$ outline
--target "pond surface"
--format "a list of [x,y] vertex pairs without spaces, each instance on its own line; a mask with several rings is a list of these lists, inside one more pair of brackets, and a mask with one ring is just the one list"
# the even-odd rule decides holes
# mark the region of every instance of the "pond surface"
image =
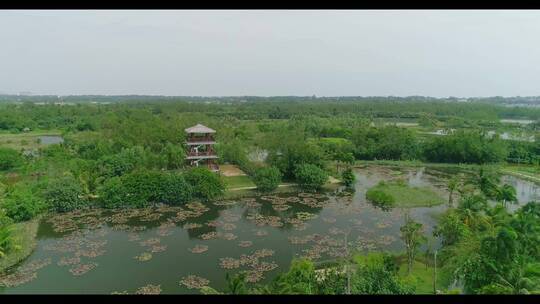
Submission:
[[62,136],[56,135],[45,135],[41,136],[38,136],[38,138],[42,144],[57,144],[62,143],[64,142],[64,138]]
[[[180,207],[165,207],[114,211],[98,209],[55,216],[45,220],[39,225],[37,249],[28,259],[0,279],[0,293],[147,293],[159,290],[163,293],[200,293],[196,287],[204,285],[223,291],[226,285],[225,274],[248,270],[249,281],[264,284],[289,267],[291,258],[305,256],[319,262],[337,260],[345,254],[344,238],[348,231],[349,249],[363,252],[385,250],[393,252],[403,251],[404,246],[398,235],[405,211],[399,208],[384,211],[366,202],[365,191],[382,180],[405,178],[411,185],[431,187],[443,196],[447,195],[444,187],[448,173],[427,169],[396,169],[372,167],[357,170],[357,191],[353,195],[340,189],[325,193],[292,193],[224,201],[203,204],[193,203]],[[424,224],[425,234],[430,238],[435,221],[433,216],[445,211],[445,204],[433,207],[409,209],[412,218]],[[440,245],[431,238],[434,248]]]

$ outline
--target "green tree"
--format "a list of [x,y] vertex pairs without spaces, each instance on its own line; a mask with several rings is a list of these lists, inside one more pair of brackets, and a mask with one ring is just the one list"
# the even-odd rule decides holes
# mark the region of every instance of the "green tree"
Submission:
[[34,194],[32,192],[26,184],[25,187],[16,187],[8,193],[4,202],[0,207],[2,207],[6,210],[6,214],[15,221],[18,222],[29,220],[36,216],[38,214],[45,209],[45,205],[43,201]]
[[231,277],[227,271],[226,276],[227,286],[227,290],[228,294],[238,295],[241,294],[248,294],[248,290],[246,282],[246,273],[241,272]]
[[186,172],[185,177],[186,181],[192,186],[193,190],[193,196],[206,201],[214,199],[224,194],[225,189],[225,185],[218,175],[212,172],[205,168],[200,167],[196,167]]
[[327,172],[315,165],[311,164],[298,165],[295,171],[295,176],[298,183],[302,188],[311,189],[319,189],[325,184],[328,179],[328,175]]
[[506,208],[508,202],[513,203],[517,203],[516,190],[514,187],[508,184],[505,184],[498,189],[497,197],[499,201],[502,201],[504,207]]
[[353,172],[351,168],[347,168],[344,172],[343,170],[342,177],[343,183],[348,187],[349,187],[353,186],[356,179],[356,177]]
[[172,170],[179,169],[183,167],[185,162],[185,149],[183,146],[179,145],[175,145],[171,143],[167,143],[164,148],[162,152],[165,156],[166,160],[166,165],[167,169]]
[[423,234],[422,229],[423,225],[414,221],[410,217],[407,212],[405,215],[405,224],[400,228],[401,234],[401,239],[404,241],[406,250],[407,258],[407,264],[408,268],[407,271],[410,275],[416,254],[420,245],[426,241],[426,238]]
[[452,208],[453,206],[453,196],[454,192],[458,187],[458,178],[456,177],[452,177],[448,182],[449,197],[448,202],[449,207]]
[[282,176],[280,170],[275,167],[265,167],[256,170],[254,175],[253,180],[258,190],[264,192],[268,192],[276,189],[281,181]]
[[22,164],[22,157],[19,152],[10,148],[8,148],[0,147],[0,171],[10,170]]
[[5,213],[1,208],[0,210],[0,260],[8,253],[13,249],[17,248],[13,235],[13,230],[12,221]]
[[275,291],[280,294],[315,294],[317,285],[315,275],[314,263],[306,259],[294,259],[291,263],[291,265],[288,271],[279,275],[278,276],[273,283]]
[[434,236],[442,238],[442,244],[446,246],[454,244],[458,242],[470,232],[468,228],[463,222],[458,212],[452,209],[443,214],[433,232]]
[[81,208],[86,205],[87,201],[84,195],[83,190],[79,182],[71,176],[66,176],[52,180],[49,184],[47,189],[44,194],[45,201],[50,208],[58,212],[66,212]]
[[414,286],[407,284],[399,279],[394,265],[383,255],[378,253],[376,254],[369,254],[358,261],[358,265],[352,281],[352,294],[410,294],[414,293]]

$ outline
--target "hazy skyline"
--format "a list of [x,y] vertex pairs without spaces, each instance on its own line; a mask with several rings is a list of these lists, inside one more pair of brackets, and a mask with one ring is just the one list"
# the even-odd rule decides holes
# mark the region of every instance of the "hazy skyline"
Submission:
[[421,95],[438,97],[511,96],[540,96],[540,11],[466,11],[454,10],[422,11],[404,10],[382,11],[365,10],[351,11],[287,11],[283,10],[259,11],[138,11],[86,11],[82,10],[40,11],[0,10],[0,93],[69,94],[223,96],[256,95],[262,96],[289,95],[346,96],[400,96]]

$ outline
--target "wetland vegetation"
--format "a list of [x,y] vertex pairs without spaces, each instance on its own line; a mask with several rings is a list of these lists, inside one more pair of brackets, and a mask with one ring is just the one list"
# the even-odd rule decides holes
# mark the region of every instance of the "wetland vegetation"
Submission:
[[[53,104],[53,97],[19,97],[16,101],[4,96],[0,109],[0,293],[75,293],[156,294],[160,293],[291,294],[383,294],[437,293],[498,294],[536,293],[540,292],[540,200],[539,142],[520,139],[538,136],[540,109],[501,105],[499,101],[479,100],[465,103],[425,98],[365,98],[259,97],[195,98],[70,96],[65,104]],[[223,169],[220,174],[186,166],[183,130],[200,122],[216,130],[217,152]],[[522,137],[508,137],[501,134],[518,134]]]

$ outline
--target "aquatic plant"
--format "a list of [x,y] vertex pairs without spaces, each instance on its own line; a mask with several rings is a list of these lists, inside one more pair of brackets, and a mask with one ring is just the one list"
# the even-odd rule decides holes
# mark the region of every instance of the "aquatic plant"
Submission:
[[207,251],[208,250],[208,246],[206,245],[199,245],[199,244],[192,248],[187,249],[190,251],[190,252],[198,254],[198,253],[202,253]]
[[78,264],[70,269],[69,271],[75,276],[80,276],[95,268],[98,264],[94,262],[89,262],[91,263],[82,264]]
[[230,233],[224,233],[221,237],[226,240],[234,240],[238,237],[234,234],[229,232]]
[[229,231],[232,230],[236,229],[236,225],[232,223],[226,223],[222,225],[222,229],[225,230]]
[[152,258],[152,254],[148,252],[144,252],[139,255],[134,257],[136,259],[139,261],[145,262],[143,261],[148,261]]
[[269,235],[267,234],[269,233],[265,230],[256,230],[255,233],[255,235],[260,237],[265,236]]
[[220,258],[220,267],[226,269],[233,269],[238,268],[241,266],[241,262],[240,260],[229,257],[224,257],[226,258]]
[[253,243],[252,241],[240,241],[238,245],[238,246],[243,247],[245,248],[250,247],[254,244]]
[[297,214],[296,212],[296,217],[301,220],[305,221],[317,218],[318,216],[319,215],[307,212],[298,212]]
[[61,258],[57,264],[59,266],[67,266],[72,265],[79,264],[81,260],[80,257],[76,256],[77,257],[61,257]]
[[135,294],[142,295],[157,295],[161,293],[161,285],[156,285],[148,284],[148,285],[141,287],[136,290]]
[[181,279],[180,284],[185,286],[190,289],[199,289],[209,285],[210,280],[194,275],[190,275]]
[[167,246],[165,245],[153,245],[150,250],[153,253],[157,253],[165,251],[167,248]]
[[203,227],[203,225],[196,223],[188,223],[184,224],[183,228],[186,229],[194,229]]
[[218,237],[218,233],[214,231],[213,232],[209,232],[201,235],[200,236],[203,240],[207,240],[214,239]]
[[160,243],[160,239],[158,238],[151,238],[149,239],[148,239],[139,243],[140,245],[144,247],[147,246],[151,246],[156,245]]
[[22,284],[27,283],[37,278],[37,273],[35,272],[17,272],[3,276],[0,276],[0,284],[1,286],[10,287],[14,287]]

